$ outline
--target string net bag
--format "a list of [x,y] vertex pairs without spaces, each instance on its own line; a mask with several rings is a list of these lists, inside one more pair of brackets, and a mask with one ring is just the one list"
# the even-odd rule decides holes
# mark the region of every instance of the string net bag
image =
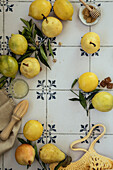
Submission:
[[[105,134],[106,130],[105,126],[101,124],[96,124],[98,125],[93,126],[91,130],[89,132],[84,138],[74,141],[70,146],[71,150],[76,151],[82,151],[86,153],[78,160],[79,161],[73,162],[66,167],[67,168],[61,167],[60,166],[58,170],[108,170],[113,169],[113,160],[109,158],[99,154],[94,150],[94,146],[99,139]],[[103,128],[103,132],[92,142],[88,150],[81,148],[76,148],[76,144],[80,143],[88,139],[91,135],[93,131],[96,127],[100,127],[99,126]],[[59,163],[53,163],[49,165],[50,169],[50,170],[54,170],[54,169],[57,165]]]

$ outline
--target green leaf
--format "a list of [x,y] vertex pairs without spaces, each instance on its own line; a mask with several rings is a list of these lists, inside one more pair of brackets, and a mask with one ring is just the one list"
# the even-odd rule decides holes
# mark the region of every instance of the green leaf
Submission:
[[27,139],[27,144],[31,145],[32,147],[32,142]]
[[30,57],[31,56],[33,52],[26,54],[21,56],[21,57],[16,61],[21,62],[26,58]]
[[29,169],[31,166],[32,165],[27,165],[27,169]]
[[2,81],[4,82],[0,83],[0,89],[2,89],[6,83],[6,81]]
[[92,93],[86,98],[86,100],[90,100],[99,92],[97,91]]
[[29,32],[29,31],[28,27],[23,26],[23,28]]
[[46,55],[42,46],[40,46],[40,53],[43,59],[47,62],[48,59]]
[[33,37],[35,40],[36,36],[37,31],[35,29],[33,33]]
[[72,89],[77,82],[78,82],[78,78],[74,80],[71,86]]
[[21,18],[20,19],[30,30],[30,27],[29,22]]
[[49,51],[53,58],[54,58],[54,55],[51,47],[50,40],[49,38],[48,40],[48,44],[47,42]]
[[30,27],[34,24],[31,23],[33,22],[31,18],[29,22],[28,20]]
[[37,33],[37,35],[43,38],[44,38],[44,37],[41,31],[37,26],[35,23],[35,29]]
[[50,66],[49,65],[43,58],[40,53],[39,51],[38,55],[41,62],[51,70]]
[[59,162],[57,166],[56,166],[54,170],[58,170],[59,168],[59,167],[63,166],[61,167],[66,167],[72,162],[72,158],[70,156],[66,156],[66,158],[62,161]]
[[92,106],[92,102],[89,106],[89,109],[94,109],[93,104]]
[[26,143],[28,142],[23,139],[18,137],[17,140],[18,138],[19,142],[21,142],[23,144],[28,144]]
[[68,100],[72,101],[80,101],[80,99],[76,98],[72,98]]
[[37,160],[38,162],[40,158],[39,159],[37,147],[35,143],[34,147],[35,151],[35,157]]
[[0,78],[0,84],[3,83],[4,80],[7,80],[7,77],[3,76]]
[[84,109],[87,109],[87,105],[86,100],[80,90],[79,92],[79,96],[80,102]]

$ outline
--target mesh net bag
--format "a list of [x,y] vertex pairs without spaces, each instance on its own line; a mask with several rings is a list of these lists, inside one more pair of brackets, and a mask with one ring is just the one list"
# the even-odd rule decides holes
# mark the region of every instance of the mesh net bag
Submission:
[[[65,168],[61,167],[60,166],[59,170],[108,170],[113,169],[113,160],[107,157],[103,156],[99,154],[94,150],[94,146],[97,141],[104,135],[106,130],[104,125],[100,124],[96,124],[98,125],[93,126],[91,130],[89,132],[84,138],[74,141],[70,146],[71,149],[75,151],[82,151],[86,153],[78,160],[79,161],[73,162]],[[103,127],[103,131],[91,144],[88,150],[81,148],[76,148],[75,145],[84,141],[90,137],[92,133],[93,130],[97,127],[99,126]],[[50,170],[54,170],[54,169],[57,164],[58,163],[53,163],[49,165],[50,169]]]

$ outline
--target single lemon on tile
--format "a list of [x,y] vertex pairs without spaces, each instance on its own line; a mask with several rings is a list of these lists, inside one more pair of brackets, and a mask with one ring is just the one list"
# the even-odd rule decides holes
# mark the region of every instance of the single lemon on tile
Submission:
[[39,139],[41,136],[43,132],[43,127],[41,123],[39,121],[35,120],[29,120],[25,125],[23,129],[23,133],[26,139],[31,140],[29,141],[34,141]]
[[32,2],[29,8],[29,16],[33,17],[34,19],[41,20],[43,19],[43,14],[46,18],[48,16],[51,10],[52,6],[50,2],[46,0],[36,0]]
[[53,38],[51,37],[56,37],[58,35],[62,32],[63,26],[60,20],[54,17],[47,17],[47,19],[45,19],[42,23],[42,32],[48,37]]
[[36,58],[32,57],[29,57],[25,59],[21,62],[20,71],[22,74],[23,75],[27,78],[33,78],[34,77],[40,73],[40,64],[38,60]]
[[83,90],[85,92],[90,92],[94,90],[95,90],[98,85],[98,77],[96,76],[97,75],[91,72],[85,72],[87,73],[83,73],[79,78],[78,82],[79,84],[79,88]]
[[112,110],[113,106],[113,97],[110,93],[106,92],[100,92],[98,93],[94,96],[92,100],[92,104],[95,109],[100,111],[103,112],[107,112],[111,110]]
[[89,32],[85,34],[81,39],[81,46],[84,51],[90,54],[97,52],[100,48],[100,39],[99,35],[94,32]]
[[56,0],[54,3],[53,8],[56,15],[56,16],[62,20],[72,20],[72,18],[74,10],[72,4],[67,0]]
[[15,54],[20,55],[26,54],[24,53],[27,51],[28,45],[26,38],[22,35],[18,34],[12,34],[10,39],[9,40],[9,46],[10,50]]
[[16,59],[14,57],[6,55],[2,55],[1,57],[0,55],[0,73],[7,77],[11,77],[14,78],[15,77],[18,70],[18,63]]

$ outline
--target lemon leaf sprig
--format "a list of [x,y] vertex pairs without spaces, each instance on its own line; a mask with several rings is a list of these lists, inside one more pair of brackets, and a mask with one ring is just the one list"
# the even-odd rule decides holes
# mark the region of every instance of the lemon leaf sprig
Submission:
[[74,80],[71,86],[71,90],[69,90],[77,96],[77,97],[69,99],[71,101],[76,101],[80,102],[81,105],[86,111],[88,117],[89,111],[89,110],[94,109],[94,108],[91,101],[92,101],[92,98],[101,90],[103,89],[95,89],[94,91],[90,92],[86,93],[88,92],[83,92],[82,90],[78,90],[79,94],[78,94],[72,89],[77,82],[78,82],[78,78]]
[[[48,63],[48,57],[47,52],[48,50],[54,59],[54,56],[51,45],[51,42],[49,38],[43,35],[42,31],[39,29],[35,23],[33,23],[32,19],[29,21],[27,21],[21,18],[21,20],[24,24],[26,26],[23,26],[23,30],[18,32],[20,33],[19,34],[23,35],[26,39],[28,43],[28,48],[25,54],[20,57],[17,61],[18,61],[18,63],[22,62],[22,60],[28,57],[29,57],[35,53],[35,58],[37,59],[47,67],[50,69],[51,69]],[[41,40],[39,41],[36,40],[38,35],[39,38],[40,37]],[[48,45],[45,45],[46,44]]]

